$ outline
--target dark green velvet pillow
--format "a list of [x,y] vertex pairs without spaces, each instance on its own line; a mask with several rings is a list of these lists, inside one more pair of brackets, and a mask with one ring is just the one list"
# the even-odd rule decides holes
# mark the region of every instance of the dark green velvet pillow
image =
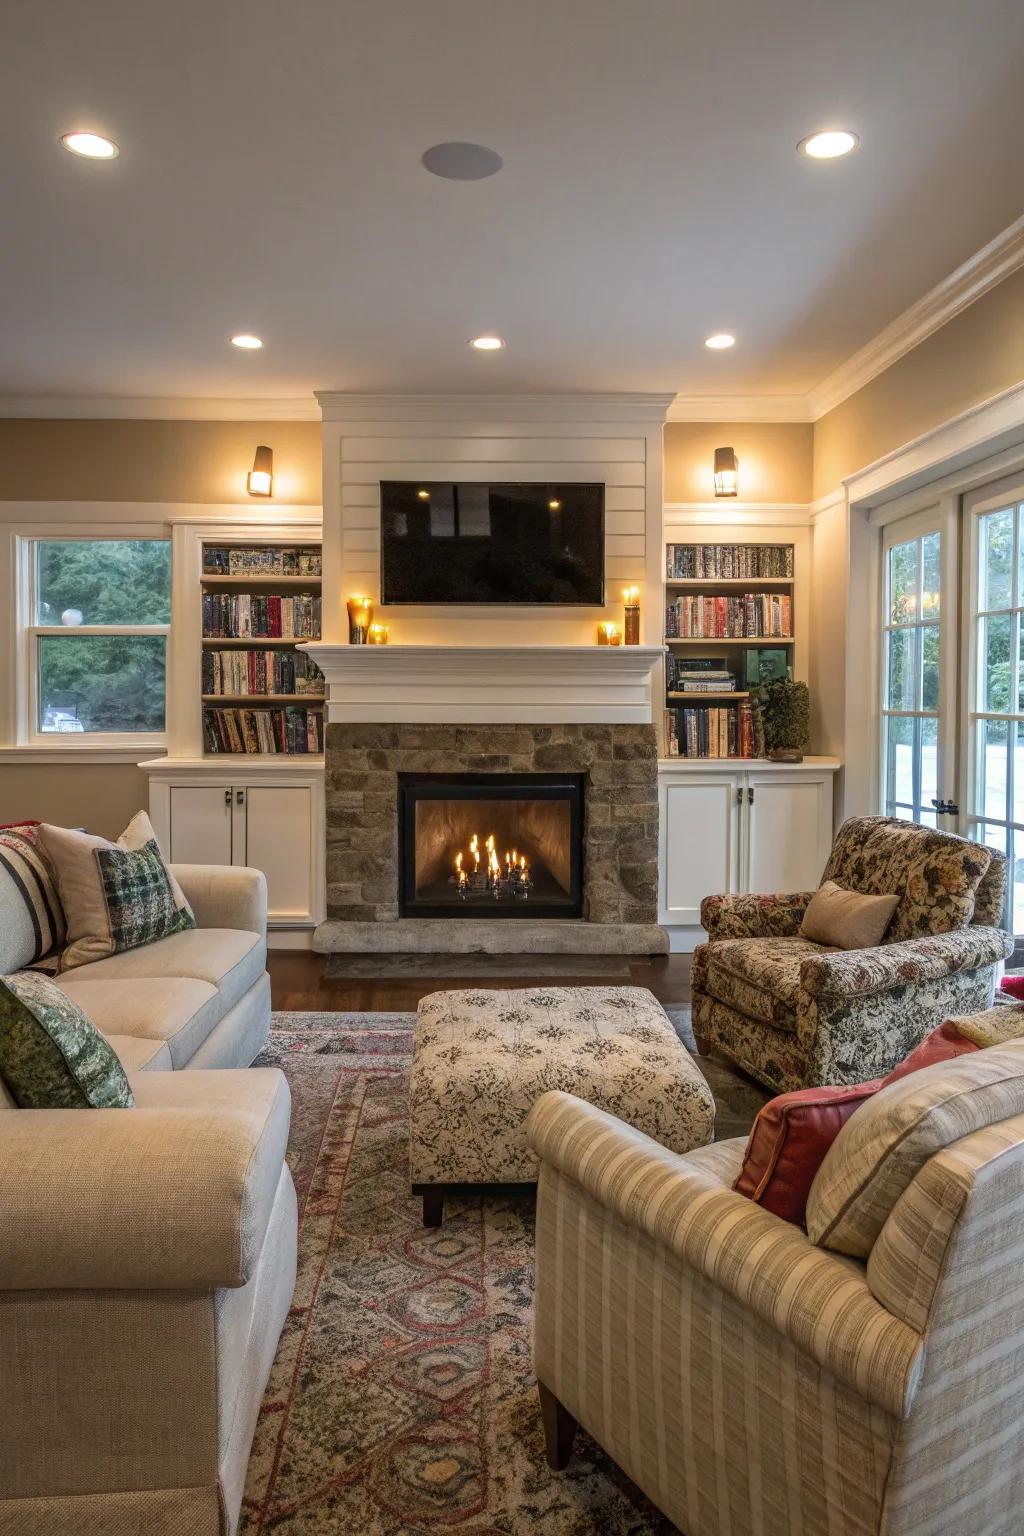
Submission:
[[29,1109],[133,1107],[134,1101],[128,1080],[114,1051],[79,1007],[50,978],[31,971],[0,977],[0,1074],[18,1107]]

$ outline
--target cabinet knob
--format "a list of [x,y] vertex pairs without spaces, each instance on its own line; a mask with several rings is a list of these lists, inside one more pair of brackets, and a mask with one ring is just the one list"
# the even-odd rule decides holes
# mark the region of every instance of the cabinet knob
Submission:
[[224,798],[226,806],[230,807],[231,801],[231,792],[230,788],[226,788],[224,792]]
[[245,805],[245,791],[239,788],[236,792],[236,804],[240,806]]
[[747,792],[747,804],[754,804],[754,787],[748,787]]

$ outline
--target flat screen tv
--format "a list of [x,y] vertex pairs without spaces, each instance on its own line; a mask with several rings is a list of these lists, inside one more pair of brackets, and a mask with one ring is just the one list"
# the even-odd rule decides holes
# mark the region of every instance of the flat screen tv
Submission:
[[604,602],[604,484],[579,484],[381,481],[381,604],[600,605]]

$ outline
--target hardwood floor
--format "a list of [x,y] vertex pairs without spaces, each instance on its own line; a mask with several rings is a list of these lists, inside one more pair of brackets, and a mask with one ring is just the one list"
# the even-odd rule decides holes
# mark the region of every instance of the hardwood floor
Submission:
[[[451,976],[399,980],[393,977],[369,978],[345,978],[325,976],[326,957],[305,952],[271,950],[268,962],[275,1011],[345,1012],[413,1011],[424,994],[452,988],[601,985],[600,977],[572,975],[567,959],[565,976],[532,978],[523,970],[521,956],[511,976],[501,957],[495,957],[493,975],[460,978],[457,957],[453,957]],[[690,956],[681,954],[659,957],[638,957],[627,961],[628,977],[622,984],[648,987],[664,1006],[685,1006],[690,1002]]]

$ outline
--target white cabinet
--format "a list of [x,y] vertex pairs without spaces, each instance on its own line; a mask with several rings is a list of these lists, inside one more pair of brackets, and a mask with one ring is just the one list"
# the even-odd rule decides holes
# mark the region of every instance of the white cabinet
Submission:
[[811,759],[797,765],[757,764],[742,768],[736,761],[666,760],[659,767],[659,923],[691,932],[672,947],[686,949],[701,941],[700,902],[707,895],[723,893],[765,893],[807,890],[817,886],[832,843],[833,776],[839,764],[836,759]]
[[167,758],[144,766],[150,774],[150,815],[170,862],[248,866],[263,870],[268,882],[268,922],[273,929],[309,929],[323,918],[323,771],[274,765],[255,770],[243,761],[215,767],[202,763],[176,764]]

